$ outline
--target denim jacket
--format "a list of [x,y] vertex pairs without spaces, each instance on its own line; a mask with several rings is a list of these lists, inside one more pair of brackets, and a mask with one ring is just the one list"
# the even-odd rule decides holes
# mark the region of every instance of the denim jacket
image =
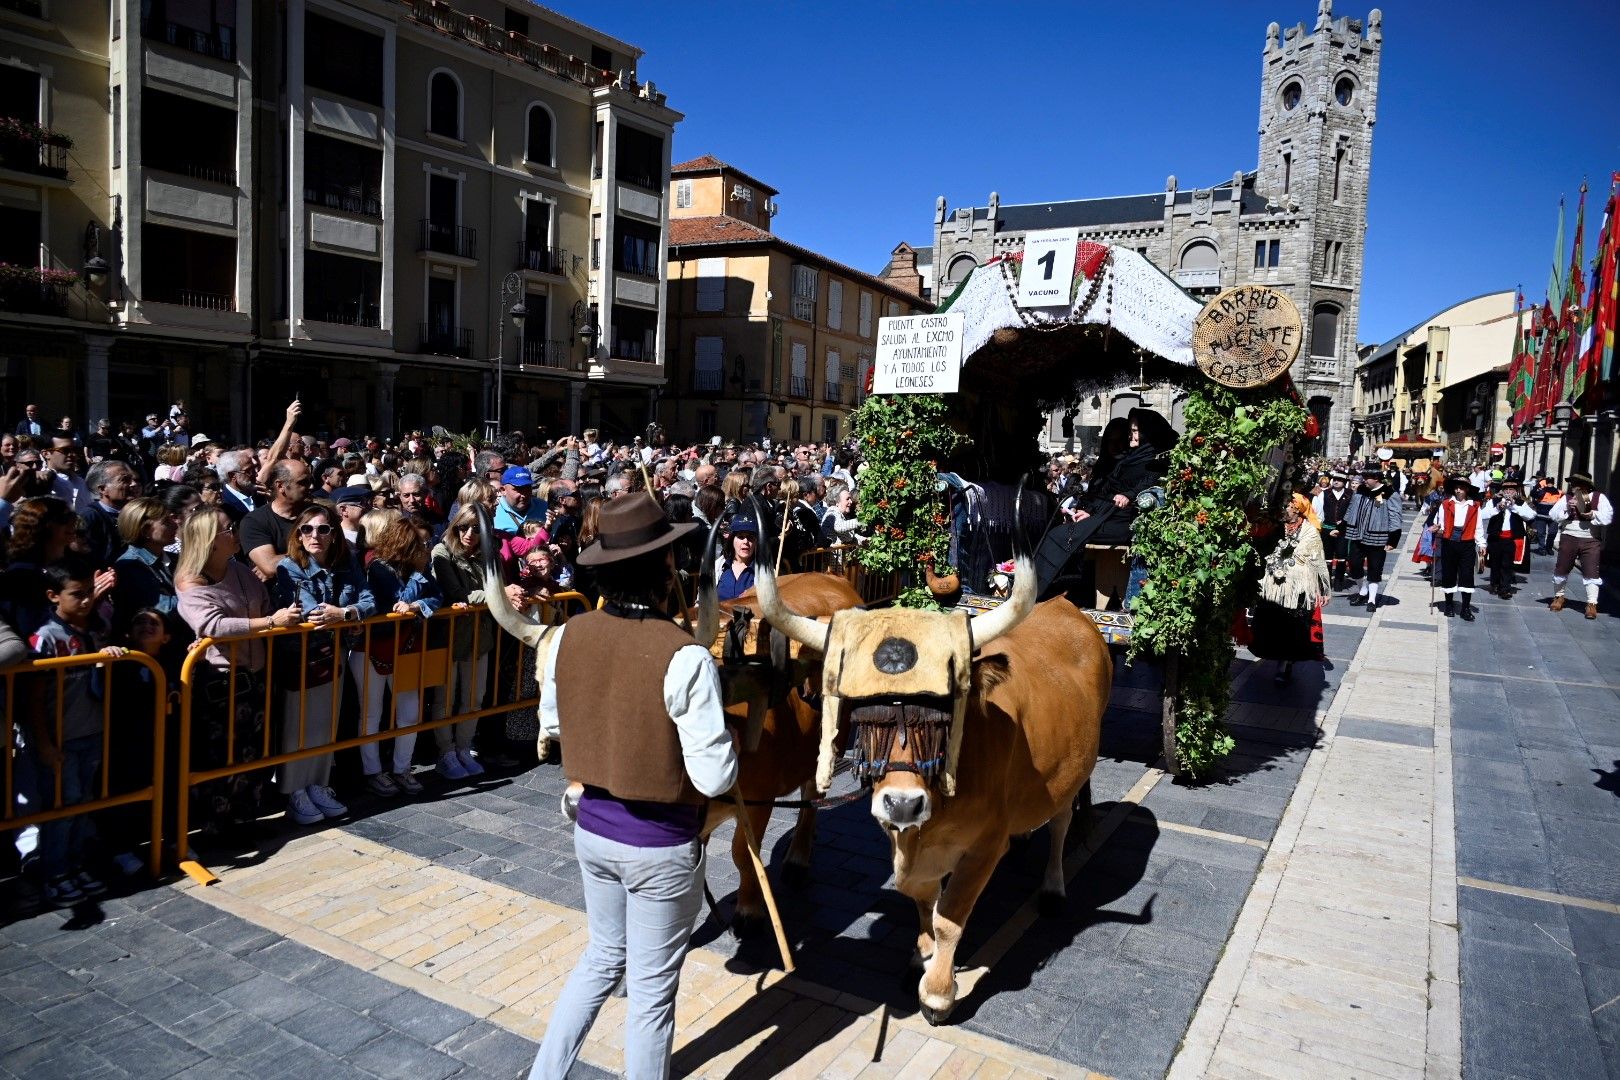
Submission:
[[[434,578],[421,571],[413,571],[403,578],[390,566],[379,559],[373,559],[367,567],[366,576],[378,613],[389,613],[396,602],[403,601],[414,606],[424,621],[435,614],[444,604],[443,594]],[[393,626],[378,626],[372,629],[372,642],[388,641],[394,637]]]
[[[355,607],[359,620],[378,614],[379,608],[358,559],[353,556],[343,564],[329,568],[312,563],[306,567],[301,567],[289,557],[284,557],[277,566],[276,578],[272,588],[278,606],[297,604],[306,617],[318,604],[326,603],[341,607]],[[351,631],[343,636],[346,649],[359,646],[360,631]]]

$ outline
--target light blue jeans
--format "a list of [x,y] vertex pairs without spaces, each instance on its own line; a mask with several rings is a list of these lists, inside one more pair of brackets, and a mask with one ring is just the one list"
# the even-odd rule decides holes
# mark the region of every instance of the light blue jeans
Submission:
[[582,874],[590,940],[556,1004],[528,1080],[562,1080],[572,1067],[597,1013],[621,978],[625,978],[629,1006],[625,1023],[625,1076],[630,1080],[663,1080],[670,1075],[676,996],[681,968],[701,902],[703,849],[698,841],[666,848],[636,848],[575,828],[575,852]]

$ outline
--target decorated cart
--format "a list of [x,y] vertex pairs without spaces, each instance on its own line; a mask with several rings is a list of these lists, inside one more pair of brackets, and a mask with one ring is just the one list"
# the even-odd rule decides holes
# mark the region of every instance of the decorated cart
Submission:
[[1046,536],[1060,518],[1043,487],[1025,481],[1043,458],[1038,440],[1046,415],[1128,382],[1178,388],[1185,396],[1185,428],[1169,449],[1154,504],[1138,511],[1126,538],[1087,544],[1073,556],[1086,567],[1082,588],[1067,590],[1111,641],[1134,657],[1159,661],[1165,673],[1165,760],[1175,772],[1204,775],[1232,746],[1224,726],[1234,645],[1229,629],[1252,576],[1251,514],[1285,497],[1289,452],[1316,433],[1287,374],[1302,345],[1299,314],[1287,295],[1262,286],[1239,286],[1202,305],[1135,250],[1080,240],[1071,229],[1028,234],[1023,247],[979,266],[935,314],[883,320],[869,395],[854,416],[854,431],[868,465],[859,477],[859,512],[874,534],[858,555],[869,574],[909,573],[911,584],[897,598],[905,606],[994,606],[993,575],[1018,529],[1026,537]]

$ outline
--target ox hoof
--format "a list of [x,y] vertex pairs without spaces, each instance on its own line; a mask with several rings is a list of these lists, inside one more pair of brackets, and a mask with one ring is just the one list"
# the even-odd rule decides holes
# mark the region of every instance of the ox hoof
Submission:
[[731,931],[738,940],[758,939],[767,929],[767,920],[763,915],[740,912],[734,914],[731,924]]
[[1060,893],[1041,891],[1037,899],[1037,909],[1040,916],[1047,918],[1058,918],[1067,914],[1068,908],[1066,896]]
[[783,884],[795,888],[801,888],[809,884],[810,877],[808,865],[788,861],[784,865],[781,873]]
[[935,1008],[919,1003],[919,1010],[924,1019],[932,1026],[939,1026],[946,1023],[951,1012],[954,1007],[954,1003],[944,1008]]

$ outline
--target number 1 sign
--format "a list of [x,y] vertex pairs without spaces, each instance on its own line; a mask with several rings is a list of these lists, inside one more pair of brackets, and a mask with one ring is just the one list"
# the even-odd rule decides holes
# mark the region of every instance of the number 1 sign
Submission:
[[1025,237],[1024,254],[1016,302],[1019,307],[1066,307],[1070,305],[1078,238],[1078,228],[1028,232]]

